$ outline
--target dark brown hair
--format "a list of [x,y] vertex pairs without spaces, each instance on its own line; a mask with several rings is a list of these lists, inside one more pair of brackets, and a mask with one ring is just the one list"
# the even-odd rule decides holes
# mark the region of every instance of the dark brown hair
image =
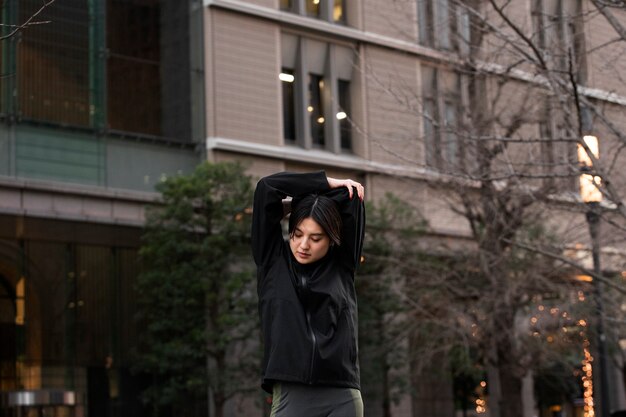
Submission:
[[293,206],[289,220],[289,232],[290,238],[292,238],[296,228],[304,219],[311,218],[318,223],[329,237],[332,244],[340,245],[341,241],[342,220],[339,211],[335,202],[326,196],[320,195],[309,195],[292,202]]

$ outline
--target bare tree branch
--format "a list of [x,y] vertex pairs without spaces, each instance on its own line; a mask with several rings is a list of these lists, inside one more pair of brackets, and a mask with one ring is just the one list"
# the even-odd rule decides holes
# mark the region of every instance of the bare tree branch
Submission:
[[0,37],[0,41],[10,38],[15,35],[20,31],[32,26],[37,25],[50,23],[50,21],[35,21],[34,19],[44,11],[44,10],[55,2],[55,0],[42,0],[42,3],[39,9],[34,13],[23,23],[18,25],[14,25],[0,24],[0,26],[9,27],[13,30],[8,34]]

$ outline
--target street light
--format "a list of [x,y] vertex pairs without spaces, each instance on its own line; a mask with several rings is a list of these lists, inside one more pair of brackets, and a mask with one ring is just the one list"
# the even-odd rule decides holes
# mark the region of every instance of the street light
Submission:
[[[600,226],[600,204],[602,200],[602,194],[599,188],[602,179],[592,174],[593,162],[582,145],[578,145],[578,158],[581,165],[580,188],[581,196],[587,207],[586,217],[589,228],[592,248],[592,254],[594,277],[593,281],[595,302],[597,311],[597,338],[598,356],[600,368],[600,406],[601,412],[600,417],[609,417],[610,413],[609,385],[608,381],[606,343],[606,336],[604,330],[603,282],[597,278],[601,275],[599,230]],[[595,158],[599,158],[597,137],[589,135],[583,137],[584,142]]]

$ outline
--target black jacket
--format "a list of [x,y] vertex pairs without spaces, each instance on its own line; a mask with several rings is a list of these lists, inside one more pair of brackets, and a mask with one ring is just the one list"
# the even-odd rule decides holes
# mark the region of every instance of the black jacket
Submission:
[[[365,221],[364,206],[356,194],[350,200],[347,188],[330,189],[324,172],[306,174],[280,173],[260,179],[255,192],[252,231],[252,249],[257,268],[257,287],[264,348],[262,388],[271,393],[273,381],[286,381],[317,385],[339,386],[360,389],[357,338],[357,305],[354,284],[354,273],[360,261]],[[280,223],[283,216],[282,200],[287,196],[297,197],[313,193],[324,194],[337,203],[343,221],[341,245],[332,247],[324,258],[309,265],[301,265],[293,258],[288,242],[284,241]]]

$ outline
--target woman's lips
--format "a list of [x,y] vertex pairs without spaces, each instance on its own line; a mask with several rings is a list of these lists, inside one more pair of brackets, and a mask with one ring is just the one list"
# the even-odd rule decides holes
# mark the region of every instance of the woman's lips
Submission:
[[307,258],[311,256],[310,254],[305,253],[301,252],[297,252],[297,255],[302,258]]

